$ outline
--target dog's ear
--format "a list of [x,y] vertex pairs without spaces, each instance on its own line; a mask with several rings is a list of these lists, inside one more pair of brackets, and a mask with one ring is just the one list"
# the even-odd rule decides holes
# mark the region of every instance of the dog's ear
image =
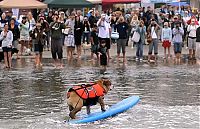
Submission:
[[107,86],[105,87],[111,86],[111,81],[109,79],[105,79],[103,82],[103,85]]
[[101,79],[95,82],[98,84],[103,84],[104,81]]

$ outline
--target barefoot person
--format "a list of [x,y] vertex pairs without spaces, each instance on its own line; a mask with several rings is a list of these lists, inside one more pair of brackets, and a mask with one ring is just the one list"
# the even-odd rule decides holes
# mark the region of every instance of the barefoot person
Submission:
[[98,52],[100,59],[99,57],[100,61],[100,64],[105,70],[107,65],[108,59],[106,51],[107,50],[106,45],[106,41],[104,40],[103,39],[100,43],[99,50],[98,48]]
[[17,59],[19,59],[19,56],[18,51],[19,53],[18,46],[20,36],[20,32],[18,26],[19,25],[15,25],[16,23],[15,19],[13,18],[12,18],[9,25],[9,30],[11,30],[13,34],[13,45],[12,43],[13,47],[13,52],[16,53]]
[[175,63],[180,63],[181,62],[181,58],[182,46],[183,40],[182,36],[184,35],[184,31],[182,27],[180,27],[180,23],[178,21],[177,23],[176,21],[175,26],[173,29],[173,35],[174,35],[173,39],[174,47],[174,51],[176,58],[175,59]]
[[126,51],[126,44],[128,36],[127,32],[128,30],[128,25],[125,21],[124,17],[123,16],[119,17],[119,18],[116,25],[115,25],[114,29],[118,31],[117,32],[119,33],[119,39],[117,39],[117,56],[119,62],[119,60],[121,51],[122,49],[123,57],[123,61],[124,63],[126,59],[125,55]]
[[97,59],[99,59],[98,54],[97,55],[99,45],[99,43],[97,31],[97,25],[95,24],[94,23],[93,27],[90,38],[91,42],[91,60],[94,60],[94,54],[96,54],[97,56]]
[[23,17],[22,20],[22,21],[19,26],[20,33],[20,37],[21,49],[20,48],[21,55],[22,55],[24,51],[24,47],[29,48],[30,47],[29,44],[30,37],[29,34],[29,30],[30,26],[27,20],[27,17]]
[[[169,29],[169,23],[167,22],[164,23],[164,28],[162,29],[161,40],[163,44],[162,45],[164,48],[164,59],[168,58],[166,57],[170,58],[170,51],[172,36],[172,31],[170,27]],[[167,48],[168,50],[168,55],[167,57],[166,50]]]
[[31,34],[32,40],[34,46],[35,58],[35,63],[36,67],[42,66],[42,56],[44,44],[45,36],[44,29],[43,31],[42,26],[39,22],[38,24],[37,22],[36,27]]
[[101,43],[102,40],[106,41],[106,44],[108,59],[112,58],[110,56],[109,50],[111,47],[110,39],[111,41],[110,37],[111,33],[111,27],[109,22],[107,21],[106,20],[106,14],[102,14],[101,17],[97,23],[97,24],[99,31],[98,36]]
[[196,18],[192,18],[191,21],[190,26],[189,24],[187,30],[189,34],[188,37],[188,41],[189,55],[189,59],[191,60],[192,59],[196,59],[195,54],[196,56],[196,31],[198,27],[198,25],[196,23]]
[[[63,67],[62,58],[63,60],[63,42],[62,37],[63,39],[62,29],[65,29],[65,26],[63,22],[62,24],[59,20],[59,16],[58,15],[54,15],[54,22],[50,23],[51,35],[51,48],[52,58],[53,56],[55,66],[61,68]],[[58,57],[58,61],[57,59]]]
[[10,32],[8,29],[8,24],[5,24],[4,26],[4,30],[1,32],[0,39],[2,42],[2,47],[4,55],[5,67],[6,68],[11,68],[12,64],[12,58],[11,54],[12,50],[13,34],[11,30]]

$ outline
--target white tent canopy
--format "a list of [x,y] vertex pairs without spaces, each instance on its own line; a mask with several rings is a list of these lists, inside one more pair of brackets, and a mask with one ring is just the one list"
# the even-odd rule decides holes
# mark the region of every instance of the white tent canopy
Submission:
[[13,8],[26,9],[30,9],[43,8],[47,8],[47,5],[43,3],[36,0],[4,0],[0,2],[0,8]]
[[101,4],[102,2],[102,0],[86,0],[94,4]]

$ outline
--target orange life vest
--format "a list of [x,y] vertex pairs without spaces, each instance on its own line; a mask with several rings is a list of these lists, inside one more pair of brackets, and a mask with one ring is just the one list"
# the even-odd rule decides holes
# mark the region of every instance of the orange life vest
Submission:
[[103,87],[98,84],[94,84],[90,86],[85,85],[87,86],[83,85],[84,86],[74,86],[72,89],[83,99],[94,98],[102,96],[104,96],[105,91]]

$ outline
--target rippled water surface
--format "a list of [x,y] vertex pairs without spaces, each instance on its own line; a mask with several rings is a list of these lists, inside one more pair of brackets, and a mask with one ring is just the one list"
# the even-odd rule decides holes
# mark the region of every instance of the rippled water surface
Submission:
[[[46,60],[42,69],[34,69],[32,60],[27,59],[21,61],[15,62],[15,68],[11,70],[0,70],[0,129],[72,129],[70,128],[79,129],[137,129],[144,128],[142,129],[153,128],[157,129],[168,128],[177,128],[200,129],[200,105],[199,101],[200,87],[200,66],[196,64],[192,65],[185,63],[181,65],[176,65],[159,63],[158,65],[144,63],[138,64],[130,60],[127,65],[118,64],[112,61],[105,74],[103,74],[99,67],[91,65],[91,62],[84,60],[81,62],[74,62],[70,65],[66,65],[64,69],[60,70],[52,67],[48,60]],[[65,99],[66,90],[72,85],[77,83],[93,81],[98,79],[101,77],[108,77],[112,82],[115,88],[105,96],[105,101],[107,108],[111,105],[123,99],[133,95],[139,95],[141,99],[139,103],[130,110],[112,118],[88,124],[78,125],[70,125],[63,122],[69,112],[67,106]],[[93,111],[99,109],[99,105],[92,107]],[[84,107],[80,114],[86,113]]]

